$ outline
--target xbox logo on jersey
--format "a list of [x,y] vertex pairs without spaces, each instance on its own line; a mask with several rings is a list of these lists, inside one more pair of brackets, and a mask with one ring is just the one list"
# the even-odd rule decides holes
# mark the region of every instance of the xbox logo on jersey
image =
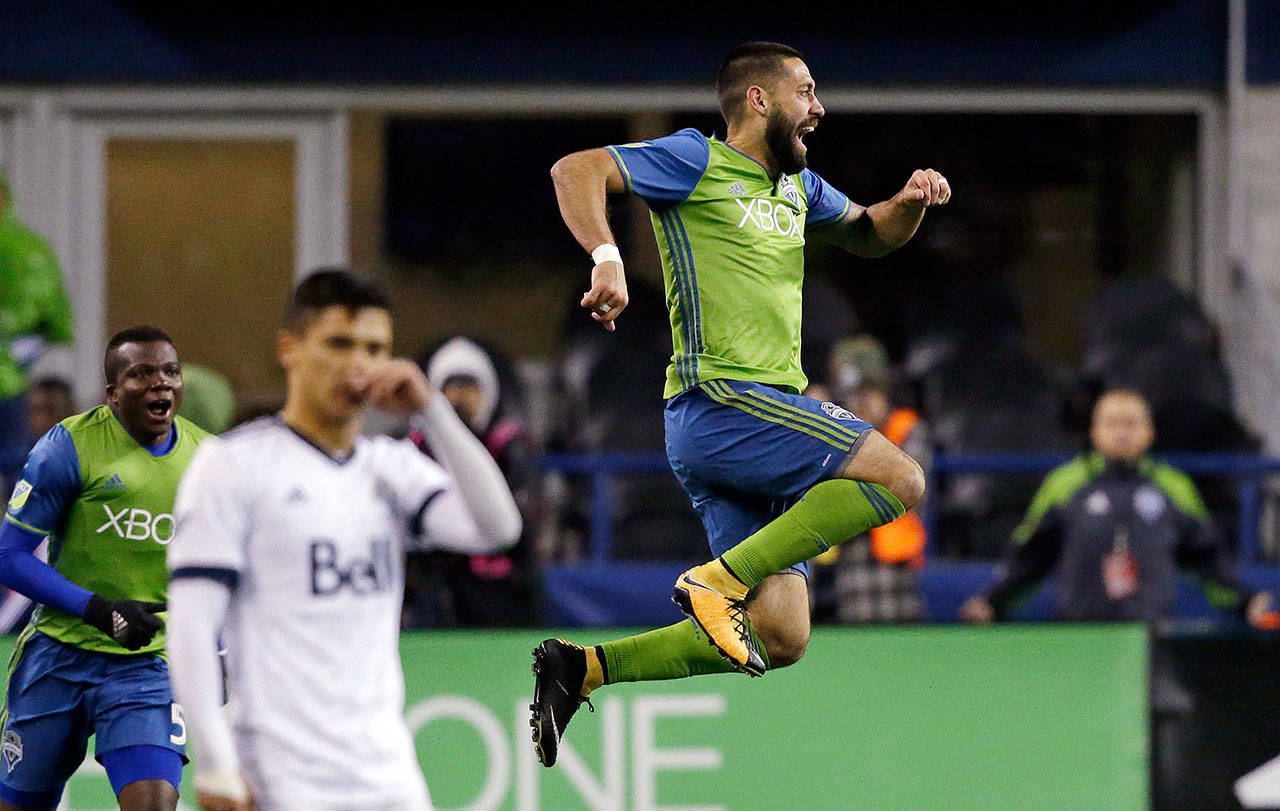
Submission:
[[777,233],[788,239],[803,242],[803,217],[791,207],[781,203],[775,203],[763,198],[753,198],[745,200],[735,198],[734,202],[742,209],[742,217],[737,226],[741,230],[748,222],[765,233]]
[[174,520],[171,513],[161,513],[153,516],[149,509],[122,507],[119,512],[113,512],[109,505],[103,504],[103,508],[107,516],[107,521],[96,529],[96,534],[103,534],[110,528],[115,530],[119,538],[133,540],[151,540],[162,545],[167,545],[173,537]]

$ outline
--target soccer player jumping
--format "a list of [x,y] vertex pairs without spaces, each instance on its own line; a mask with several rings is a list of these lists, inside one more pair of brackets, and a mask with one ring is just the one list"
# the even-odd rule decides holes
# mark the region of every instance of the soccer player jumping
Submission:
[[861,419],[835,405],[799,395],[807,383],[800,364],[803,248],[809,234],[863,257],[880,257],[908,242],[929,207],[948,203],[952,189],[934,169],[916,170],[900,193],[867,208],[856,204],[807,168],[806,137],[825,115],[803,55],[786,45],[757,41],[733,48],[720,67],[717,92],[728,133],[723,141],[689,129],[651,141],[577,152],[559,160],[551,171],[563,220],[594,261],[590,288],[580,302],[609,331],[628,303],[624,270],[607,221],[606,193],[633,192],[647,202],[663,266],[674,348],[664,393],[668,460],[703,521],[715,559],[679,576],[672,597],[692,620],[587,648],[552,638],[534,650],[535,692],[531,725],[541,763],[553,766],[566,724],[588,694],[605,683],[676,678],[737,670],[756,676],[800,660],[810,635],[806,561],[831,546],[899,517],[922,497],[926,481],[919,465]]

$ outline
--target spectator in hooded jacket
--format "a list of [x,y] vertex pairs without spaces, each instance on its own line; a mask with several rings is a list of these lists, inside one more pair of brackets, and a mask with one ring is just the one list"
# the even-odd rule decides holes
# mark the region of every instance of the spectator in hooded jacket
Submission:
[[[432,552],[429,561],[410,561],[410,594],[406,595],[406,625],[446,625],[507,627],[537,624],[537,599],[540,581],[530,542],[538,508],[535,448],[520,422],[504,417],[499,377],[491,356],[475,342],[463,337],[454,337],[434,352],[425,365],[428,376],[498,463],[523,514],[525,531],[513,548],[491,555],[468,555],[446,552]],[[421,437],[411,433],[410,438],[426,453]]]

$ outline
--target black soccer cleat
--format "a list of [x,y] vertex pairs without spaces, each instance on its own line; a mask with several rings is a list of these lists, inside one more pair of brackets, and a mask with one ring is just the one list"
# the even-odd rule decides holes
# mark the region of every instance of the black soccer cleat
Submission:
[[539,760],[546,767],[554,766],[557,758],[558,745],[570,720],[584,701],[593,713],[594,708],[589,699],[580,694],[586,675],[586,653],[583,648],[558,638],[544,640],[533,652],[534,661],[532,668],[535,675],[534,703],[530,705],[532,737]]

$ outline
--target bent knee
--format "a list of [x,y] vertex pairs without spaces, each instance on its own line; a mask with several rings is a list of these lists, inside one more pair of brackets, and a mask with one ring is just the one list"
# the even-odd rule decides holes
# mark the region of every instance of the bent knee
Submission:
[[770,669],[777,669],[795,664],[802,658],[806,650],[809,639],[809,634],[792,633],[779,636],[765,641],[765,645],[768,655]]
[[902,473],[901,480],[893,490],[894,494],[902,503],[905,509],[909,509],[917,504],[923,499],[927,486],[926,477],[920,465],[913,459],[908,456]]

